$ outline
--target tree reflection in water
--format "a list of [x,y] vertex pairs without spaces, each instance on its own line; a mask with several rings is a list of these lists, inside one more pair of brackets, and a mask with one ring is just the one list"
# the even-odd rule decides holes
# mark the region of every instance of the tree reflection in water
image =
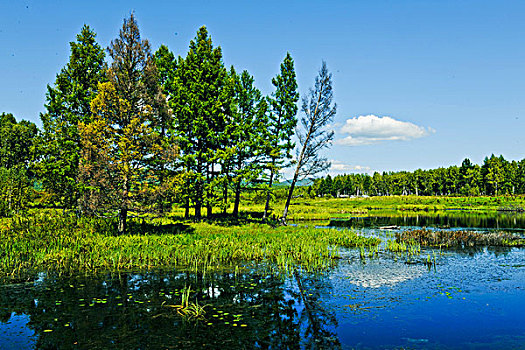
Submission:
[[[296,270],[291,278],[276,272],[227,273],[207,274],[175,271],[171,272],[149,272],[114,275],[82,276],[63,278],[51,274],[43,275],[31,282],[22,284],[0,285],[0,330],[16,314],[25,314],[29,320],[27,327],[35,332],[35,348],[42,349],[114,348],[119,349],[194,348],[248,349],[253,348],[288,349],[307,348],[341,348],[335,332],[337,325],[335,314],[324,308],[320,300],[329,292],[330,286],[321,275],[306,274]],[[206,306],[205,321],[184,320],[172,307],[165,306],[181,304],[181,290],[188,286],[192,289],[191,300]]]

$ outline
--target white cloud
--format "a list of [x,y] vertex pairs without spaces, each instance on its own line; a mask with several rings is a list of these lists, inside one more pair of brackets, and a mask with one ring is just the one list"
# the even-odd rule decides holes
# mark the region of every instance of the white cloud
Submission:
[[[347,164],[339,160],[329,159],[329,161],[331,164],[330,168],[326,171],[322,173],[317,174],[313,177],[317,177],[326,176],[328,173],[332,176],[355,173],[363,173],[373,174],[374,170],[368,166],[356,165]],[[294,167],[288,167],[280,170],[280,177],[278,181],[291,181],[293,177],[295,169]]]
[[373,115],[367,115],[354,118],[347,119],[345,124],[341,128],[339,132],[350,135],[335,142],[339,144],[354,146],[374,144],[384,141],[391,141],[395,140],[406,141],[423,137],[435,132],[431,127],[427,128],[408,122],[404,122],[387,116],[381,117]]
[[344,163],[338,160],[330,160],[331,164],[331,166],[329,170],[328,169],[328,173],[332,174],[355,173],[368,173],[373,172],[371,168],[367,166],[356,165],[352,165]]

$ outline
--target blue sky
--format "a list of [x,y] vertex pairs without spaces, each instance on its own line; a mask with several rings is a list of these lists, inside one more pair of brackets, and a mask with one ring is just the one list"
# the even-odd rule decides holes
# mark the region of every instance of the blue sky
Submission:
[[335,97],[339,109],[334,124],[336,143],[325,154],[334,163],[330,173],[388,171],[425,169],[458,164],[466,157],[479,164],[489,154],[503,154],[505,158],[518,160],[525,157],[525,49],[525,1],[445,1],[372,1],[98,1],[36,1],[0,0],[0,110],[40,124],[39,113],[44,111],[46,85],[54,82],[55,76],[68,61],[70,44],[85,22],[96,31],[98,42],[105,48],[117,35],[124,17],[135,11],[143,38],[150,40],[154,50],[164,43],[177,55],[185,55],[189,42],[201,25],[206,25],[215,44],[222,47],[226,66],[234,65],[238,71],[246,69],[255,77],[257,86],[267,95],[272,91],[271,80],[288,50],[294,57],[301,95],[307,93],[323,59],[333,74]]

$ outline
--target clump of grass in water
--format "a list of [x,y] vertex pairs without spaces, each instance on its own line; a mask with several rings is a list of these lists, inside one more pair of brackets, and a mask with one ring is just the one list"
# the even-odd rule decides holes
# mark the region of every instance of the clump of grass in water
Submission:
[[432,257],[429,253],[427,256],[427,259],[425,263],[429,270],[433,267],[436,268],[436,253],[434,250],[432,253]]
[[401,243],[414,241],[422,246],[443,247],[462,247],[485,246],[513,246],[518,247],[525,246],[525,239],[520,238],[508,233],[502,232],[482,233],[470,231],[454,231],[438,230],[419,229],[415,230],[408,230],[396,233],[396,241]]
[[[419,256],[421,252],[421,245],[414,240],[410,240],[398,242],[397,240],[388,240],[386,246],[386,250],[391,252],[397,255],[406,257],[406,264],[413,264],[419,262]],[[415,260],[412,259],[415,258]]]
[[175,308],[178,314],[184,318],[190,320],[205,320],[204,314],[206,314],[205,308],[209,305],[199,305],[197,298],[194,302],[190,301],[191,285],[182,289],[181,304],[177,305],[167,305],[163,303],[162,306],[173,308]]
[[421,249],[421,248],[420,244],[416,241],[412,239],[403,241],[394,240],[390,240],[387,242],[386,249],[389,251],[396,253],[406,253],[409,255],[416,255],[420,253]]

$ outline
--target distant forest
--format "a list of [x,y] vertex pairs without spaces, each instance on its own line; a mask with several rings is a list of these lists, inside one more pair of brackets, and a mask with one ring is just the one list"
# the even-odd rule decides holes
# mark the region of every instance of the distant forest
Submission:
[[361,195],[376,196],[401,195],[460,195],[471,196],[484,195],[525,194],[525,159],[518,162],[506,160],[503,156],[492,155],[485,158],[482,165],[473,164],[467,157],[460,166],[453,166],[428,170],[419,169],[413,172],[404,171],[376,173],[372,175],[366,174],[358,174],[338,175],[333,178],[329,175],[320,179],[316,179],[311,187],[310,192],[318,196],[357,196]]

